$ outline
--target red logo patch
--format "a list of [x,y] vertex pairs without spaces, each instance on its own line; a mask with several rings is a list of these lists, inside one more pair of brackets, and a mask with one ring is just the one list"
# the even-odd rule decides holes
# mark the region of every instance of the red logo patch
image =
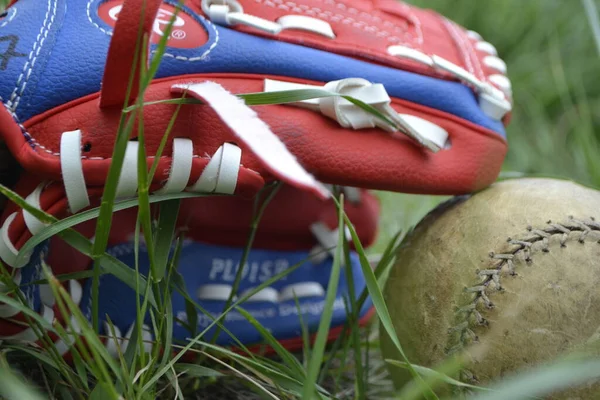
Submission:
[[[177,13],[171,34],[168,39],[167,46],[171,47],[188,49],[200,47],[207,42],[208,37],[203,27],[191,16],[182,10]],[[176,12],[175,7],[167,4],[162,4],[159,10],[153,26],[153,32],[150,39],[152,44],[158,44],[162,37],[165,35],[165,31]],[[110,0],[101,4],[98,10],[98,13],[101,19],[114,28],[124,0]]]

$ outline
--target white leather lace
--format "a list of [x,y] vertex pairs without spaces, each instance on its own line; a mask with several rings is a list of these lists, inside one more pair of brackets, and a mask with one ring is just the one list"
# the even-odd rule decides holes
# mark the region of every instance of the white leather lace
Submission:
[[214,23],[226,26],[244,25],[251,27],[273,34],[278,34],[283,31],[292,29],[306,31],[320,35],[333,40],[335,36],[330,24],[323,20],[307,16],[299,15],[288,15],[281,17],[275,22],[245,13],[241,4],[234,0],[202,0],[202,7],[203,11]]
[[[485,114],[494,119],[501,120],[512,108],[512,104],[506,98],[512,96],[510,80],[506,76],[507,68],[505,62],[499,58],[496,48],[490,43],[483,40],[477,32],[468,31],[467,36],[475,41],[474,49],[489,54],[482,60],[486,66],[499,72],[488,77],[489,81],[498,87],[498,89],[489,83],[482,81],[463,68],[436,55],[428,55],[418,50],[400,45],[393,45],[388,47],[388,53],[393,56],[408,59],[423,65],[449,73],[475,89],[479,96],[480,107]],[[335,39],[335,34],[330,24],[322,19],[298,15],[288,15],[273,21],[245,13],[242,5],[237,0],[202,0],[202,9],[206,16],[214,23],[225,26],[244,25],[273,34],[278,34],[285,29],[295,29],[315,33],[330,39]],[[405,129],[405,133],[418,138],[417,132],[409,132]],[[344,117],[337,114],[336,119],[342,123]],[[409,128],[411,124],[406,123],[405,128]],[[426,130],[420,134],[426,136]]]
[[[233,194],[235,190],[241,159],[241,150],[236,146],[225,142],[213,155],[198,180],[188,188],[187,186],[192,170],[192,161],[194,157],[192,140],[188,138],[175,138],[172,143],[173,149],[171,167],[167,181],[162,188],[155,192],[161,194],[173,194],[188,190],[194,192]],[[71,212],[75,213],[89,206],[90,202],[87,192],[81,157],[81,131],[64,132],[61,138],[61,163],[65,190]],[[135,195],[138,183],[137,166],[138,142],[128,142],[117,190],[117,198],[127,198]]]
[[489,81],[498,87],[498,88],[487,82],[482,81],[465,69],[437,55],[429,55],[415,49],[400,45],[395,45],[388,47],[388,53],[393,56],[410,60],[422,65],[449,73],[473,88],[479,96],[479,105],[484,113],[495,120],[501,120],[512,108],[512,103],[506,99],[512,95],[511,82],[506,76],[507,68],[506,63],[498,57],[496,48],[488,42],[483,41],[480,35],[473,31],[468,31],[468,36],[475,41],[474,49],[489,54],[483,58],[483,62],[486,66],[497,71],[497,74],[493,74],[488,77]]
[[448,132],[439,126],[421,118],[411,115],[398,113],[391,106],[391,100],[384,86],[380,84],[374,84],[362,78],[349,78],[330,82],[321,87],[312,85],[294,83],[270,79],[265,79],[263,92],[273,92],[303,89],[313,89],[317,88],[351,97],[369,105],[376,109],[394,123],[394,126],[387,122],[340,96],[322,97],[285,104],[307,108],[320,113],[336,121],[343,127],[357,130],[367,128],[379,128],[389,132],[402,132],[430,150],[436,152],[447,147],[448,139]]
[[[233,194],[236,187],[241,158],[241,148],[229,143],[224,143],[215,153],[196,182],[191,187],[186,187],[190,176],[193,157],[193,144],[190,138],[174,138],[173,143],[172,163],[169,176],[164,186],[156,192],[160,194],[177,193],[187,190],[193,192]],[[90,205],[90,200],[88,193],[82,166],[81,149],[81,131],[72,131],[61,134],[61,151],[60,155],[64,187],[69,206],[70,212],[74,214]],[[137,160],[138,142],[128,142],[127,149],[117,191],[117,198],[121,199],[134,196],[137,190]],[[7,264],[14,268],[23,268],[29,261],[27,256],[20,264],[16,263],[18,251],[12,243],[8,235],[9,227],[19,213],[15,212],[8,217],[0,230],[0,257]],[[33,234],[39,233],[45,225],[25,210],[24,217],[27,228]],[[41,194],[48,183],[41,183],[25,200],[32,206],[41,210],[40,201]]]
[[[244,104],[242,100],[228,92],[218,84],[211,82],[205,82],[201,84],[173,85],[173,92],[185,92],[198,97],[207,102],[217,113],[238,139],[244,142],[265,165],[271,171],[291,182],[295,182],[304,187],[313,189],[325,197],[329,195],[329,191],[309,174],[304,169],[281,141],[257,115],[254,111]],[[188,138],[174,138],[172,144],[172,160],[167,182],[154,193],[161,194],[172,194],[187,191],[199,193],[210,193],[233,194],[236,188],[242,153],[239,147],[230,143],[224,143],[213,155],[196,182],[188,186],[192,170],[193,152],[193,141]],[[83,168],[81,130],[75,130],[62,133],[60,144],[60,160],[64,188],[70,212],[74,214],[91,205]],[[135,196],[138,184],[137,169],[138,142],[128,142],[117,189],[117,200]],[[22,262],[17,264],[18,251],[11,241],[8,234],[11,224],[19,213],[15,212],[8,217],[0,229],[0,259],[13,268],[21,268],[29,262],[29,256],[24,257]],[[33,234],[39,233],[45,225],[31,214],[23,210],[26,227]],[[42,182],[26,199],[27,203],[36,208],[41,210],[40,197],[48,182]]]

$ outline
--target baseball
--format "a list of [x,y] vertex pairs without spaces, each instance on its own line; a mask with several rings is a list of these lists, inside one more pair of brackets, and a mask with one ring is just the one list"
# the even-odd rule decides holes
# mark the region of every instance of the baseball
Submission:
[[[552,179],[527,178],[499,182],[484,190],[470,196],[457,197],[439,206],[420,222],[403,243],[385,286],[384,293],[398,337],[411,363],[433,368],[453,354],[464,354],[466,360],[456,377],[469,383],[485,386],[503,378],[578,351],[600,355],[600,193],[572,182]],[[587,399],[596,398],[600,392],[600,382],[590,382],[585,385],[556,393],[554,398]],[[396,386],[401,387],[411,379],[407,371],[390,365],[389,369]],[[382,333],[381,346],[386,358],[402,360],[386,334]]]

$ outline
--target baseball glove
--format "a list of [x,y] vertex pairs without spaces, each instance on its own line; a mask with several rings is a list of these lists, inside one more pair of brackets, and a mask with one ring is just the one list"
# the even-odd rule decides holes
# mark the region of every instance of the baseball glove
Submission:
[[[332,200],[324,202],[313,195],[284,185],[267,207],[260,224],[236,293],[237,299],[285,270],[296,269],[250,297],[241,305],[290,351],[303,346],[301,320],[311,335],[315,333],[320,321],[330,277],[337,237],[337,209]],[[254,202],[240,197],[215,196],[182,200],[176,233],[184,238],[178,257],[177,272],[186,292],[200,307],[190,320],[185,297],[175,291],[172,296],[173,314],[176,320],[172,335],[177,344],[186,345],[186,341],[204,331],[223,311],[233,289],[233,285],[252,222]],[[41,263],[45,263],[56,275],[85,271],[92,268],[92,261],[56,236],[38,248],[27,265],[16,271],[15,280],[20,284],[23,297],[29,300],[31,308],[52,324],[55,320],[65,323],[49,286],[31,284],[44,278]],[[136,298],[134,290],[114,275],[106,274],[100,278],[99,311],[102,340],[116,357],[117,345],[124,351],[136,318]],[[342,270],[335,302],[329,340],[336,339],[347,320],[346,302],[350,296],[358,299],[366,285],[356,253],[352,250],[350,268]],[[354,202],[346,203],[345,210],[363,244],[368,247],[376,238],[380,208],[377,198],[366,191],[351,190]],[[133,268],[136,264],[134,237],[138,209],[132,208],[115,213],[107,253]],[[218,335],[217,344],[235,347],[234,338],[247,346],[262,342],[262,335],[238,311],[231,311],[222,322],[225,329]],[[38,342],[38,338],[23,314],[5,303],[0,309],[0,339],[11,342]],[[86,317],[91,321],[92,279],[69,280],[65,286]],[[149,276],[148,250],[141,244],[139,251],[139,274]],[[94,219],[75,227],[84,236],[92,238],[97,227]],[[373,313],[371,299],[367,298],[359,313],[361,324],[365,324]],[[69,345],[55,336],[51,336],[62,353],[68,356]],[[145,318],[148,346],[151,347],[151,317],[149,312]],[[354,287],[351,293],[346,273],[352,271]],[[201,340],[209,340],[216,329],[211,327]],[[110,320],[114,328],[106,324]]]
[[[157,170],[150,185],[150,193],[173,194],[183,192],[231,194],[251,198],[268,182],[281,181],[296,189],[324,199],[331,194],[324,184],[428,194],[461,194],[482,188],[495,181],[506,153],[505,127],[511,116],[511,89],[505,65],[489,42],[437,14],[392,0],[238,0],[188,0],[180,4],[170,0],[16,0],[0,18],[0,94],[0,134],[22,171],[14,190],[32,205],[60,219],[98,205],[112,161],[123,161],[116,198],[135,197],[138,188],[137,161],[139,142],[132,135],[123,154],[114,151],[124,109],[145,102],[139,123],[143,122],[148,166],[160,152]],[[32,235],[42,231],[44,223],[10,203],[2,215],[0,259],[16,271],[39,263],[40,250],[17,263],[19,250]],[[154,74],[145,89],[138,62],[142,37],[149,37],[148,62]],[[283,104],[248,106],[250,95],[289,97]],[[299,99],[288,92],[298,89],[320,89],[320,96]],[[165,132],[170,132],[163,152],[161,144]],[[15,273],[15,280],[24,279],[24,273]],[[281,238],[275,234],[264,243]]]

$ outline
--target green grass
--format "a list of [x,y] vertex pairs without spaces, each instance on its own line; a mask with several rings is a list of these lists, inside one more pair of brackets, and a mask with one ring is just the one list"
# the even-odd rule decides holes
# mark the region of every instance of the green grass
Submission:
[[[277,360],[250,353],[239,354],[213,344],[212,338],[201,332],[184,348],[198,357],[194,364],[160,353],[157,345],[150,354],[143,353],[142,332],[139,321],[127,351],[116,359],[110,357],[94,332],[96,321],[90,326],[58,282],[65,277],[54,277],[48,270],[48,279],[64,312],[76,316],[88,346],[76,341],[73,364],[68,364],[54,352],[43,352],[17,345],[4,345],[0,354],[0,398],[15,399],[57,398],[62,399],[183,399],[208,398],[213,399],[296,398],[375,399],[394,398],[378,348],[377,329],[381,326],[395,337],[380,289],[401,234],[413,226],[444,197],[396,194],[380,192],[383,210],[379,240],[369,252],[359,251],[365,276],[381,322],[360,331],[356,325],[358,304],[350,304],[348,333],[326,349],[324,338],[330,323],[330,313],[324,313],[315,346],[306,346],[302,354],[291,354],[281,347],[265,328],[256,326],[277,352]],[[522,0],[413,0],[414,4],[435,9],[466,27],[477,31],[494,44],[508,65],[515,98],[514,116],[508,131],[510,150],[503,169],[505,174],[545,175],[566,177],[600,188],[600,86],[597,82],[600,69],[600,31],[594,1]],[[116,182],[126,142],[142,103],[126,108],[114,152],[113,167],[100,208],[57,222],[35,210],[28,211],[54,224],[31,242],[30,247],[52,235],[58,235],[95,261],[93,271],[86,275],[97,281],[101,274],[113,273],[133,287],[142,295],[138,307],[151,313],[154,322],[151,328],[158,342],[166,349],[182,349],[172,341],[173,316],[170,307],[170,292],[183,287],[177,272],[177,252],[170,258],[167,250],[181,242],[172,231],[179,202],[193,195],[157,196],[148,194],[148,183],[156,168],[148,172],[140,162],[140,189],[138,199],[115,203]],[[135,271],[105,253],[107,236],[113,210],[139,206],[138,241],[143,239],[152,250],[150,276],[141,278]],[[538,393],[552,382],[556,385],[577,381],[598,370],[598,364],[562,361],[498,386],[494,392],[474,390],[481,399],[504,399]],[[437,371],[410,364],[410,359],[397,367],[410,368],[420,385],[406,391],[404,398],[438,398],[431,389],[440,384],[461,385],[439,371],[450,373],[458,367],[452,362]],[[93,244],[70,228],[89,218],[98,218],[99,227]],[[68,331],[48,325],[18,301],[12,303],[28,314],[41,333],[50,331],[69,341]],[[348,251],[346,245],[337,250],[332,276],[335,282]],[[245,96],[247,104],[261,104],[285,100],[280,96]],[[369,253],[384,254],[374,273],[366,258]],[[144,91],[157,68],[155,63],[143,75],[140,91]],[[265,192],[266,203],[257,204],[256,224],[260,223],[260,212],[268,203],[269,195],[278,187],[268,187]],[[151,223],[150,204],[160,202],[158,226]],[[231,300],[228,311],[236,309],[256,324],[243,310],[243,299]],[[327,94],[312,92],[290,94],[293,98]],[[289,270],[258,287],[255,292],[283,277]],[[188,297],[189,308],[194,312],[203,310]],[[140,144],[145,143],[141,124],[137,133]],[[224,329],[221,317],[213,323]],[[340,207],[340,223],[346,218]],[[250,249],[253,240],[250,236],[246,252]],[[327,298],[330,305],[334,299],[329,292]],[[141,146],[140,161],[146,157]],[[26,204],[13,197],[25,209]]]

